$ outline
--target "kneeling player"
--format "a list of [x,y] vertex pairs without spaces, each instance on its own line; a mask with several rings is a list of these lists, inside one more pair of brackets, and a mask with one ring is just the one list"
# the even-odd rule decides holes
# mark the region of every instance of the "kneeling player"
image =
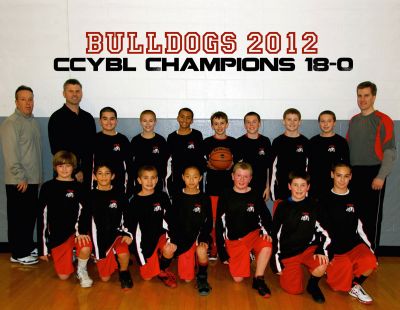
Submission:
[[300,294],[304,290],[302,266],[305,266],[309,271],[311,275],[307,286],[307,290],[316,302],[323,303],[325,300],[324,296],[318,285],[319,280],[325,273],[328,263],[328,255],[327,248],[330,243],[330,239],[325,229],[321,226],[320,221],[321,215],[319,206],[310,199],[306,197],[310,186],[309,183],[310,178],[308,174],[302,171],[300,172],[291,172],[289,175],[289,189],[291,192],[291,197],[279,203],[273,217],[273,237],[276,242],[274,245],[274,261],[278,274],[280,274],[280,285],[287,292],[291,294]]
[[358,215],[358,206],[348,188],[349,183],[352,175],[350,166],[345,163],[338,163],[333,168],[331,174],[334,184],[332,190],[323,200],[323,204],[326,214],[328,231],[332,240],[332,252],[334,256],[327,269],[327,283],[333,290],[349,292],[351,296],[356,298],[361,302],[367,304],[372,303],[372,299],[365,291],[361,285],[367,278],[377,267],[377,260],[371,248],[371,244],[363,230],[363,225]]
[[221,261],[229,265],[229,269],[234,281],[240,282],[246,277],[250,277],[250,252],[253,251],[256,256],[256,269],[252,287],[257,290],[260,295],[264,297],[269,297],[271,292],[264,280],[264,273],[269,260],[271,256],[272,240],[267,232],[271,226],[271,216],[262,198],[258,193],[248,186],[252,177],[252,169],[249,163],[240,162],[234,165],[232,176],[234,187],[226,191],[220,196],[217,209],[217,222],[216,229],[217,235],[218,253]]

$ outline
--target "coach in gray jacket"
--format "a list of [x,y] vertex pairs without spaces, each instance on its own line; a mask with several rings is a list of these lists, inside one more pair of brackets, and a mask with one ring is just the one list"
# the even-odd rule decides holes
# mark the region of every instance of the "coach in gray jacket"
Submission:
[[7,202],[8,239],[11,250],[10,262],[26,265],[38,263],[37,254],[34,248],[33,237],[33,233],[37,215],[38,201],[38,186],[41,181],[42,169],[41,139],[39,126],[32,113],[34,105],[33,92],[31,88],[26,86],[19,86],[15,93],[15,99],[16,107],[15,112],[11,115],[2,123],[0,133],[3,153]]

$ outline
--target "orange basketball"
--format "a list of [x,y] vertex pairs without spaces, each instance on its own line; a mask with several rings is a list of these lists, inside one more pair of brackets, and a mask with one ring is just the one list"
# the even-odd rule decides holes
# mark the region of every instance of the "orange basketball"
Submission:
[[225,170],[231,167],[233,159],[233,156],[231,152],[228,148],[223,147],[219,147],[214,149],[211,153],[209,157],[209,163],[217,170]]

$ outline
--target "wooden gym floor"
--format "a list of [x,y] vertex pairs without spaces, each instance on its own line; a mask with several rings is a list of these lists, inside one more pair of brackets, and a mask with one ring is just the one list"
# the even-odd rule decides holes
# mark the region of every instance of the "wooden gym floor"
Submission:
[[[374,303],[370,305],[364,305],[344,293],[336,293],[330,290],[322,278],[320,285],[326,297],[326,303],[322,305],[316,304],[308,294],[298,295],[288,295],[279,288],[278,276],[273,275],[268,268],[266,276],[267,281],[272,291],[272,296],[268,299],[262,299],[251,287],[251,279],[246,279],[243,283],[237,284],[231,280],[227,266],[223,265],[219,262],[211,262],[209,269],[209,281],[213,289],[209,296],[203,297],[199,296],[193,283],[186,283],[179,281],[177,289],[166,288],[157,278],[147,282],[140,280],[136,266],[130,267],[134,282],[134,288],[128,291],[121,290],[116,273],[107,284],[100,282],[96,271],[95,264],[89,263],[89,273],[95,281],[93,287],[84,289],[80,287],[78,281],[73,277],[66,281],[58,280],[54,272],[52,263],[41,262],[37,265],[25,266],[9,262],[9,254],[3,252],[0,256],[0,309],[21,309],[25,310],[34,309],[169,309],[233,309],[237,310],[256,309],[332,309],[336,310],[359,309],[400,309],[400,257],[383,257],[379,259],[380,267],[363,285],[366,290],[374,299]],[[172,266],[172,271],[176,271],[176,262]]]

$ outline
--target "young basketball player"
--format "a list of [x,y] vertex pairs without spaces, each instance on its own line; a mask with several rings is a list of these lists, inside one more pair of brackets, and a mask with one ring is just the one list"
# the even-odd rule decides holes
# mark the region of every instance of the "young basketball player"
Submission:
[[169,227],[169,222],[165,213],[171,208],[168,195],[164,192],[155,190],[158,179],[157,174],[157,169],[153,166],[141,166],[138,172],[138,181],[142,188],[140,192],[134,195],[130,203],[130,209],[132,213],[131,218],[133,222],[135,234],[134,252],[140,265],[140,275],[145,280],[150,280],[156,276],[167,286],[173,288],[177,287],[175,275],[167,269],[174,255],[177,246],[171,243],[167,234]]
[[41,188],[39,197],[40,207],[37,230],[38,236],[38,251],[41,259],[48,262],[50,253],[53,259],[56,272],[58,276],[61,280],[66,280],[74,272],[73,261],[73,250],[75,247],[78,258],[77,274],[76,275],[80,282],[81,287],[91,287],[93,283],[87,272],[87,263],[91,253],[92,245],[88,232],[77,225],[80,214],[85,201],[82,184],[76,181],[72,176],[73,172],[77,165],[77,159],[73,153],[65,151],[58,151],[53,158],[53,168],[56,173],[56,178],[46,182]]
[[246,130],[246,134],[237,139],[237,149],[240,154],[239,159],[245,162],[250,163],[253,169],[253,176],[249,186],[261,194],[266,201],[269,199],[270,193],[269,175],[270,171],[271,159],[272,154],[271,145],[269,138],[262,135],[259,132],[261,125],[261,119],[259,114],[255,112],[248,112],[244,118],[244,126]]
[[271,292],[264,280],[264,276],[265,270],[271,256],[272,240],[268,233],[271,227],[271,216],[261,196],[248,186],[251,180],[252,172],[251,164],[240,162],[233,167],[232,179],[234,184],[233,187],[226,190],[220,197],[218,202],[216,230],[219,256],[222,262],[229,264],[229,270],[235,282],[240,282],[245,278],[250,276],[250,252],[253,251],[256,256],[256,268],[252,286],[262,296],[266,298],[270,296]]
[[135,183],[135,194],[141,190],[141,185],[137,182],[139,168],[146,165],[151,165],[156,167],[158,174],[158,181],[156,186],[156,190],[166,191],[166,185],[167,163],[169,155],[165,138],[155,132],[155,127],[157,122],[156,115],[152,110],[143,110],[140,115],[140,123],[142,128],[142,132],[134,137],[131,141],[131,147],[134,160],[134,167],[133,171]]
[[329,262],[327,248],[330,243],[330,239],[326,230],[322,227],[321,222],[322,214],[319,206],[306,196],[310,186],[310,177],[306,172],[302,171],[297,172],[295,171],[290,173],[289,178],[289,189],[292,195],[287,199],[279,203],[274,213],[272,234],[274,241],[274,262],[277,271],[280,276],[280,284],[283,289],[290,294],[301,294],[304,289],[303,278],[304,278],[302,266],[306,267],[311,275],[307,285],[307,292],[312,295],[313,300],[319,303],[325,303],[325,298],[318,285],[319,281],[324,274]]
[[301,123],[301,114],[297,109],[289,108],[283,113],[283,123],[285,130],[283,134],[274,139],[272,144],[273,158],[271,181],[271,194],[273,200],[282,199],[287,199],[291,194],[287,187],[289,173],[292,171],[306,171],[309,153],[309,141],[304,135],[300,134],[299,130]]
[[362,303],[368,304],[372,303],[372,299],[368,293],[361,286],[367,278],[377,267],[377,260],[371,248],[371,244],[366,235],[363,229],[363,224],[360,219],[358,211],[362,206],[357,205],[352,194],[348,188],[352,176],[351,169],[348,163],[338,163],[333,166],[331,174],[333,181],[333,187],[330,193],[325,196],[322,204],[326,213],[327,226],[332,240],[331,252],[334,256],[327,269],[327,284],[334,290],[348,292],[352,297],[356,298]]
[[[214,131],[214,135],[209,137],[204,140],[203,149],[207,162],[206,187],[205,186],[206,193],[210,196],[213,215],[214,228],[217,211],[218,198],[225,189],[232,187],[232,177],[231,175],[234,162],[238,160],[236,144],[236,139],[227,135],[226,131],[229,125],[228,121],[228,117],[226,113],[219,111],[211,115],[211,126]],[[214,152],[222,152],[229,155],[232,159],[228,166],[223,168],[213,165],[213,160]],[[215,233],[215,229],[212,229],[212,235],[213,241],[211,247],[210,256],[210,260],[217,260],[217,251]]]
[[[115,175],[110,164],[105,162],[98,162],[94,169],[94,173],[97,184],[96,188],[91,191],[89,199],[88,207],[83,209],[84,212],[79,220],[79,227],[85,229],[91,226],[94,253],[98,270],[101,280],[105,282],[109,281],[115,270],[119,269],[119,277],[121,288],[126,289],[132,288],[133,284],[131,276],[128,269],[130,255],[128,247],[133,241],[132,229],[126,219],[128,219],[127,213],[128,201],[125,194],[117,188],[112,186],[112,181]],[[115,257],[116,255],[118,259],[118,265]]]

